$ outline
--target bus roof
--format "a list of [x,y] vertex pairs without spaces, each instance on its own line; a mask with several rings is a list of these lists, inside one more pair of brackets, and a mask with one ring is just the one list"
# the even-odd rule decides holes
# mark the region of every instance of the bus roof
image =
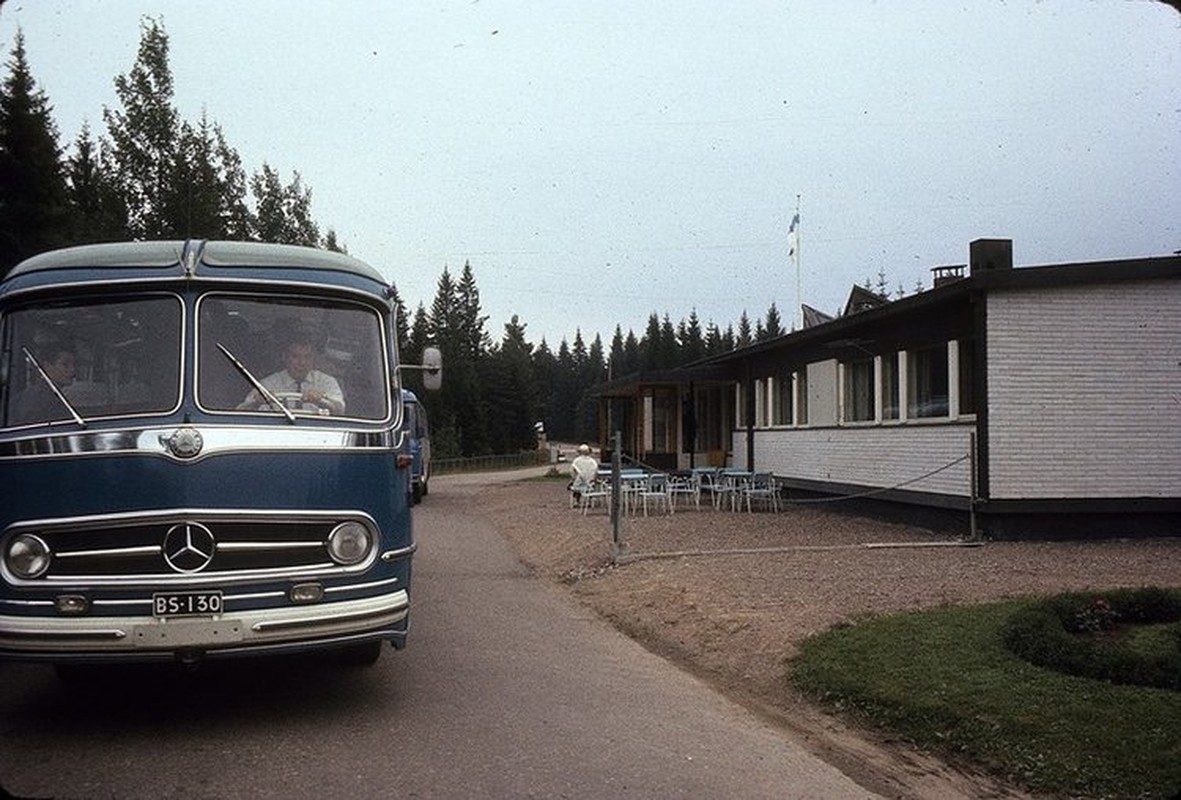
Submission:
[[372,267],[348,255],[309,247],[253,242],[177,240],[84,245],[47,252],[22,261],[9,272],[8,278],[45,271],[79,269],[141,269],[180,274],[189,260],[194,266],[194,274],[208,274],[217,269],[273,269],[318,270],[346,273],[385,284],[385,279]]

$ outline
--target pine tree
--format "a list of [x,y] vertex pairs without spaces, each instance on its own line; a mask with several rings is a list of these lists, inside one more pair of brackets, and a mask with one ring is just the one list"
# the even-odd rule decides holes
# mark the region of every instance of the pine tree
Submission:
[[624,373],[625,375],[638,370],[642,368],[642,352],[640,342],[630,328],[624,343],[624,363],[629,365],[630,369]]
[[514,314],[506,328],[502,342],[489,354],[484,379],[490,449],[495,453],[512,453],[535,448],[537,441],[534,429],[538,416],[532,347],[525,339],[525,327]]
[[596,334],[588,350],[579,378],[583,391],[577,410],[579,439],[592,441],[598,438],[598,407],[596,398],[592,394],[593,389],[606,379],[603,344],[600,336]]
[[680,365],[680,350],[675,329],[667,312],[662,320],[660,329],[658,369],[669,369]]
[[693,309],[679,336],[682,354],[680,359],[683,364],[693,363],[705,357],[706,353],[706,343],[704,339],[700,322],[696,310]]
[[65,244],[68,233],[69,211],[66,186],[57,132],[46,97],[37,87],[28,65],[23,34],[18,31],[8,76],[0,90],[0,200],[0,278],[22,259]]
[[641,359],[640,370],[649,371],[659,369],[661,365],[661,337],[660,320],[656,312],[652,312],[649,317],[645,332],[640,342]]
[[478,292],[474,292],[474,277],[463,290],[452,280],[449,270],[444,266],[429,316],[431,337],[442,352],[447,376],[441,391],[432,395],[442,415],[431,413],[433,418],[442,416],[444,425],[452,425],[459,452],[452,455],[472,456],[485,454],[487,445],[480,385],[480,352],[473,352],[473,341],[477,339],[470,328],[472,315],[479,319]]
[[771,302],[767,312],[765,323],[762,327],[761,337],[755,337],[759,341],[764,341],[782,336],[786,332],[783,327],[781,319],[775,303]]
[[420,302],[415,312],[409,333],[408,359],[414,361],[420,361],[425,348],[435,342],[431,337],[431,324],[424,305]]
[[488,317],[482,314],[479,292],[469,260],[465,262],[456,290],[458,321],[458,331],[462,335],[464,355],[478,360],[492,344],[485,328]]
[[299,172],[294,172],[290,183],[284,186],[277,171],[264,162],[262,168],[252,176],[250,183],[255,202],[255,212],[252,217],[253,234],[259,241],[317,247],[321,244],[318,227],[311,216],[311,190],[303,186]]
[[405,354],[410,344],[410,320],[404,303],[397,289],[396,284],[390,284],[390,302],[394,313],[395,335],[401,352]]
[[739,322],[738,332],[735,342],[735,347],[745,347],[753,342],[751,324],[748,316],[744,308],[741,314]]
[[183,122],[178,140],[178,156],[175,172],[170,183],[170,193],[175,199],[171,206],[180,217],[174,221],[177,231],[185,238],[222,239],[244,239],[249,237],[250,219],[245,199],[246,183],[239,156],[227,143],[221,129],[203,114],[197,127]]
[[323,239],[321,246],[324,249],[332,252],[336,252],[344,254],[348,254],[348,247],[338,241],[337,235],[334,229],[329,228]]
[[707,326],[705,340],[705,354],[712,357],[726,352],[722,339],[721,333],[717,325],[711,321]]
[[625,362],[624,341],[621,326],[616,324],[608,359],[608,379],[612,380],[630,374],[631,370]]
[[554,409],[554,388],[557,380],[558,366],[556,358],[543,337],[533,354],[533,367],[536,386],[535,396],[538,404],[536,413],[544,425],[548,437],[552,440],[559,438],[560,423]]
[[97,143],[92,138],[88,124],[84,124],[74,145],[73,152],[67,161],[68,195],[72,211],[70,244],[122,241],[130,238],[127,223],[127,211],[121,196],[113,184],[109,167],[100,156]]

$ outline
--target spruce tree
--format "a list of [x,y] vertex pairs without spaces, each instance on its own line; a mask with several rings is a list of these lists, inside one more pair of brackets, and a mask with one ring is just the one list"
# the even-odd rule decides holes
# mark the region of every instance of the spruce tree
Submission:
[[753,342],[751,323],[749,318],[744,308],[740,316],[738,332],[735,342],[735,347],[745,347]]
[[681,363],[686,364],[695,362],[705,357],[706,353],[706,346],[697,312],[693,309],[679,336],[681,347]]
[[0,89],[0,191],[0,278],[24,258],[67,243],[69,208],[58,135],[46,97],[37,87],[28,64],[23,34],[18,31],[7,78]]
[[67,159],[68,196],[72,210],[70,237],[72,244],[121,241],[129,238],[126,206],[112,180],[110,166],[102,158],[98,143],[92,138],[88,124],[84,124],[75,142],[72,155]]
[[763,330],[763,337],[760,341],[776,338],[785,334],[781,319],[775,303],[773,301],[768,309]]
[[525,326],[515,314],[506,325],[502,341],[487,357],[484,381],[484,396],[486,400],[486,416],[489,426],[489,445],[492,453],[513,453],[523,450],[530,450],[536,447],[534,424],[539,418],[536,395],[536,384],[532,348],[525,338]]
[[252,217],[253,236],[260,241],[266,242],[318,247],[321,243],[318,227],[311,216],[311,190],[303,186],[299,173],[294,171],[291,182],[284,185],[277,171],[264,161],[263,167],[251,177],[250,184],[255,202],[255,211]]

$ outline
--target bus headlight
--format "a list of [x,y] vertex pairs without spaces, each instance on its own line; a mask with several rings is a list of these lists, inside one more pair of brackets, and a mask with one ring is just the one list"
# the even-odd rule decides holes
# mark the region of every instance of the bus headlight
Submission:
[[33,579],[43,576],[49,568],[52,558],[51,552],[47,544],[38,536],[31,534],[19,534],[10,541],[5,553],[5,563],[9,570],[17,577],[23,579]]
[[359,522],[349,521],[337,525],[328,536],[327,547],[330,557],[339,564],[347,566],[359,563],[365,559],[370,554],[373,544],[373,538],[368,528]]

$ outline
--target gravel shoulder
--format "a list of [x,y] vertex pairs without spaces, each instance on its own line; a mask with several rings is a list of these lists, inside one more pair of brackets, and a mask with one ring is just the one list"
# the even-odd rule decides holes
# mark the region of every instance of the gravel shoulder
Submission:
[[613,534],[608,513],[598,509],[584,515],[570,509],[563,480],[519,480],[472,487],[472,499],[534,572],[561,587],[630,636],[788,730],[813,751],[875,793],[898,798],[1021,797],[1025,795],[963,765],[944,763],[878,733],[864,730],[822,712],[792,691],[785,678],[786,664],[807,636],[864,616],[954,604],[982,603],[1032,594],[1146,585],[1177,585],[1181,539],[1109,540],[1098,542],[997,542],[964,547],[958,538],[967,532],[941,532],[845,514],[812,506],[788,506],[779,514],[683,509],[672,515],[627,517],[622,528],[623,558],[611,564]]

